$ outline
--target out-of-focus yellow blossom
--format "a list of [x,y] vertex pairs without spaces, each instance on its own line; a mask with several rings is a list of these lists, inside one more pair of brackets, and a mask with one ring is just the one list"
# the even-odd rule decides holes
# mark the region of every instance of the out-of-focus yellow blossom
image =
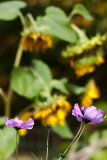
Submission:
[[93,101],[87,94],[85,95],[84,95],[81,101],[82,106],[87,106],[87,107],[91,106],[91,105]]
[[93,99],[95,99],[99,98],[100,94],[99,90],[94,81],[95,80],[91,80],[88,85],[87,90],[82,99],[81,103],[83,106],[87,106],[88,107],[93,103]]
[[95,55],[87,56],[89,57],[84,57],[80,59],[75,60],[71,59],[70,64],[70,66],[74,68],[74,71],[77,76],[78,77],[85,76],[83,75],[88,74],[94,71],[96,67],[96,64],[98,66],[103,63],[104,63],[104,60],[102,51],[97,52]]
[[89,91],[88,89],[87,93],[90,97],[94,99],[99,98],[100,95],[99,90],[94,81],[95,80],[91,80],[89,83]]
[[37,120],[37,119],[41,121],[42,125],[51,124],[53,126],[58,125],[56,124],[64,125],[65,119],[67,115],[70,111],[71,110],[71,106],[69,102],[65,100],[58,100],[58,101],[51,106],[52,107],[48,107],[41,109],[40,109],[36,112],[32,115],[34,115],[34,119]]
[[23,36],[22,42],[22,46],[23,46],[25,51],[33,52],[34,51],[39,52],[41,50],[43,52],[47,49],[52,47],[52,40],[50,36],[44,34],[36,33],[32,33],[28,35],[24,37]]
[[[22,121],[27,122],[31,116],[31,113],[29,112],[27,112],[23,114],[20,118],[20,120],[24,120]],[[20,129],[19,132],[20,136],[23,136],[27,134],[27,129]]]
[[87,67],[82,67],[75,69],[75,72],[78,78],[79,77],[84,76],[84,75],[92,72],[96,69],[95,68],[94,66],[91,66]]
[[20,129],[19,132],[20,137],[21,136],[25,136],[27,133],[27,129]]
[[99,64],[104,63],[104,58],[100,56],[99,56],[96,62],[96,65],[101,65]]

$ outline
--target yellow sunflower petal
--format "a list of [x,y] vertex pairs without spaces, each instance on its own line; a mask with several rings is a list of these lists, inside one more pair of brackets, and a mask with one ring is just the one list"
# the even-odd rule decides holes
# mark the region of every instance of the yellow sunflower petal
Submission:
[[67,114],[67,112],[61,109],[58,109],[56,113],[56,115],[59,121],[60,120],[65,120],[65,118]]
[[23,46],[25,51],[33,52],[34,51],[39,52],[39,50],[42,50],[43,52],[47,49],[52,47],[52,40],[50,36],[46,35],[42,35],[39,33],[34,33],[30,34],[23,38],[22,42],[22,46]]

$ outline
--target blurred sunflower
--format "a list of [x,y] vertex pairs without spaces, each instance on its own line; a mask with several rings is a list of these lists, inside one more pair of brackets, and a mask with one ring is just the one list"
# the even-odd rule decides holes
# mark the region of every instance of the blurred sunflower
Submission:
[[50,36],[44,34],[36,33],[33,33],[29,34],[23,37],[22,42],[22,46],[23,46],[25,51],[33,52],[34,51],[39,52],[41,50],[43,52],[47,49],[52,47],[52,40]]
[[86,91],[82,98],[81,103],[83,106],[87,106],[87,107],[91,106],[92,102],[93,104],[93,99],[95,99],[99,98],[100,94],[98,87],[96,85],[94,80],[90,80],[87,86],[86,87]]
[[74,70],[74,71],[78,78],[79,77],[84,76],[86,74],[90,73],[94,71],[96,67],[97,66],[103,63],[104,63],[103,52],[103,50],[101,48],[103,44],[106,40],[106,35],[100,36],[102,35],[97,35],[94,37],[90,39],[88,39],[84,32],[79,29],[78,29],[81,34],[79,35],[81,35],[79,44],[72,46],[67,47],[65,51],[62,52],[62,56],[65,60],[66,62],[70,64],[70,65]]
[[[25,112],[27,113],[22,114],[22,116],[20,116],[20,120],[24,120],[22,121],[26,122],[30,119],[28,118],[31,118],[31,113],[29,112]],[[19,132],[20,136],[23,136],[27,134],[27,129],[20,129]]]
[[96,51],[96,54],[85,57],[82,58],[75,63],[73,67],[74,67],[74,71],[78,78],[79,77],[84,76],[86,74],[93,72],[95,70],[96,66],[98,66],[103,63],[104,63],[103,53],[100,49],[97,53]]
[[84,67],[76,68],[75,73],[77,76],[78,77],[84,76],[84,75],[92,72],[96,69],[95,68],[94,66],[90,66],[88,67]]
[[57,101],[58,102],[53,103],[51,107],[49,107],[38,109],[38,111],[36,111],[33,115],[35,120],[40,120],[42,124],[42,125],[51,124],[53,126],[58,125],[56,124],[64,125],[65,119],[67,115],[70,111],[71,110],[71,106],[69,102],[67,100],[61,99]]
[[[107,39],[107,35],[106,34],[104,35],[100,35],[98,34],[90,39],[88,39],[88,38],[83,31],[80,31],[84,33],[80,33],[83,34],[80,38],[79,42],[80,41],[79,43],[78,41],[78,44],[70,46],[67,46],[66,51],[65,49],[62,53],[62,57],[65,58],[71,58],[75,57],[75,59],[77,59],[83,57],[84,55],[88,55],[96,52],[103,44]],[[76,57],[74,56],[79,56],[80,54],[80,57]]]

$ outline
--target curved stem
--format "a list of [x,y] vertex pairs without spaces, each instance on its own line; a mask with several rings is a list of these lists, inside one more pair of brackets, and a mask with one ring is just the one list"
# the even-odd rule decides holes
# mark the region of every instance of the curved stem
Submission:
[[[82,122],[81,124],[78,131],[76,135],[71,142],[67,148],[63,153],[64,156],[68,150],[69,150],[71,146],[74,142],[80,133],[82,128]],[[62,158],[60,156],[59,160]]]
[[68,18],[71,22],[72,16],[73,18],[72,12],[68,15]]
[[69,156],[71,152],[72,148],[73,147],[74,147],[76,143],[77,143],[83,132],[85,128],[85,124],[84,124],[82,129],[78,137],[74,143],[71,147],[65,159],[66,160]]
[[[7,98],[5,104],[5,115],[8,117],[10,117],[11,101],[12,95],[13,92],[11,87],[10,85],[8,92]],[[15,61],[13,67],[18,67],[20,64],[21,59],[23,51],[23,46],[21,45],[22,43],[22,38],[21,41],[20,41],[18,49],[16,55]]]
[[14,67],[18,67],[20,64],[21,59],[23,51],[23,48],[22,43],[23,37],[20,41],[19,46],[17,51],[15,60],[14,65]]
[[80,126],[80,127],[76,135],[68,147],[64,152],[64,155],[66,153],[74,142],[76,138],[77,138],[81,131],[82,127],[82,122]]
[[29,12],[27,15],[29,19],[32,23],[34,25],[36,25],[36,22],[33,17]]
[[21,11],[20,10],[18,14],[23,27],[25,30],[27,28],[25,19]]

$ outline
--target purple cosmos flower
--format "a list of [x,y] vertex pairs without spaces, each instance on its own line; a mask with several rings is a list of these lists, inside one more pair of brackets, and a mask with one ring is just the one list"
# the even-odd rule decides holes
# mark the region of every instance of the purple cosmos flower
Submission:
[[7,126],[16,128],[17,130],[22,129],[32,129],[34,125],[34,122],[32,118],[29,118],[28,122],[26,122],[26,123],[21,120],[20,120],[17,118],[8,120],[8,119],[9,118],[5,117],[6,124]]
[[85,123],[92,124],[97,124],[103,122],[105,120],[106,116],[103,118],[104,111],[100,109],[98,111],[97,108],[95,106],[91,106],[87,108],[87,107],[82,106],[80,110],[78,103],[77,105],[77,102],[74,106],[74,109],[72,111],[72,115],[76,117],[78,121]]

